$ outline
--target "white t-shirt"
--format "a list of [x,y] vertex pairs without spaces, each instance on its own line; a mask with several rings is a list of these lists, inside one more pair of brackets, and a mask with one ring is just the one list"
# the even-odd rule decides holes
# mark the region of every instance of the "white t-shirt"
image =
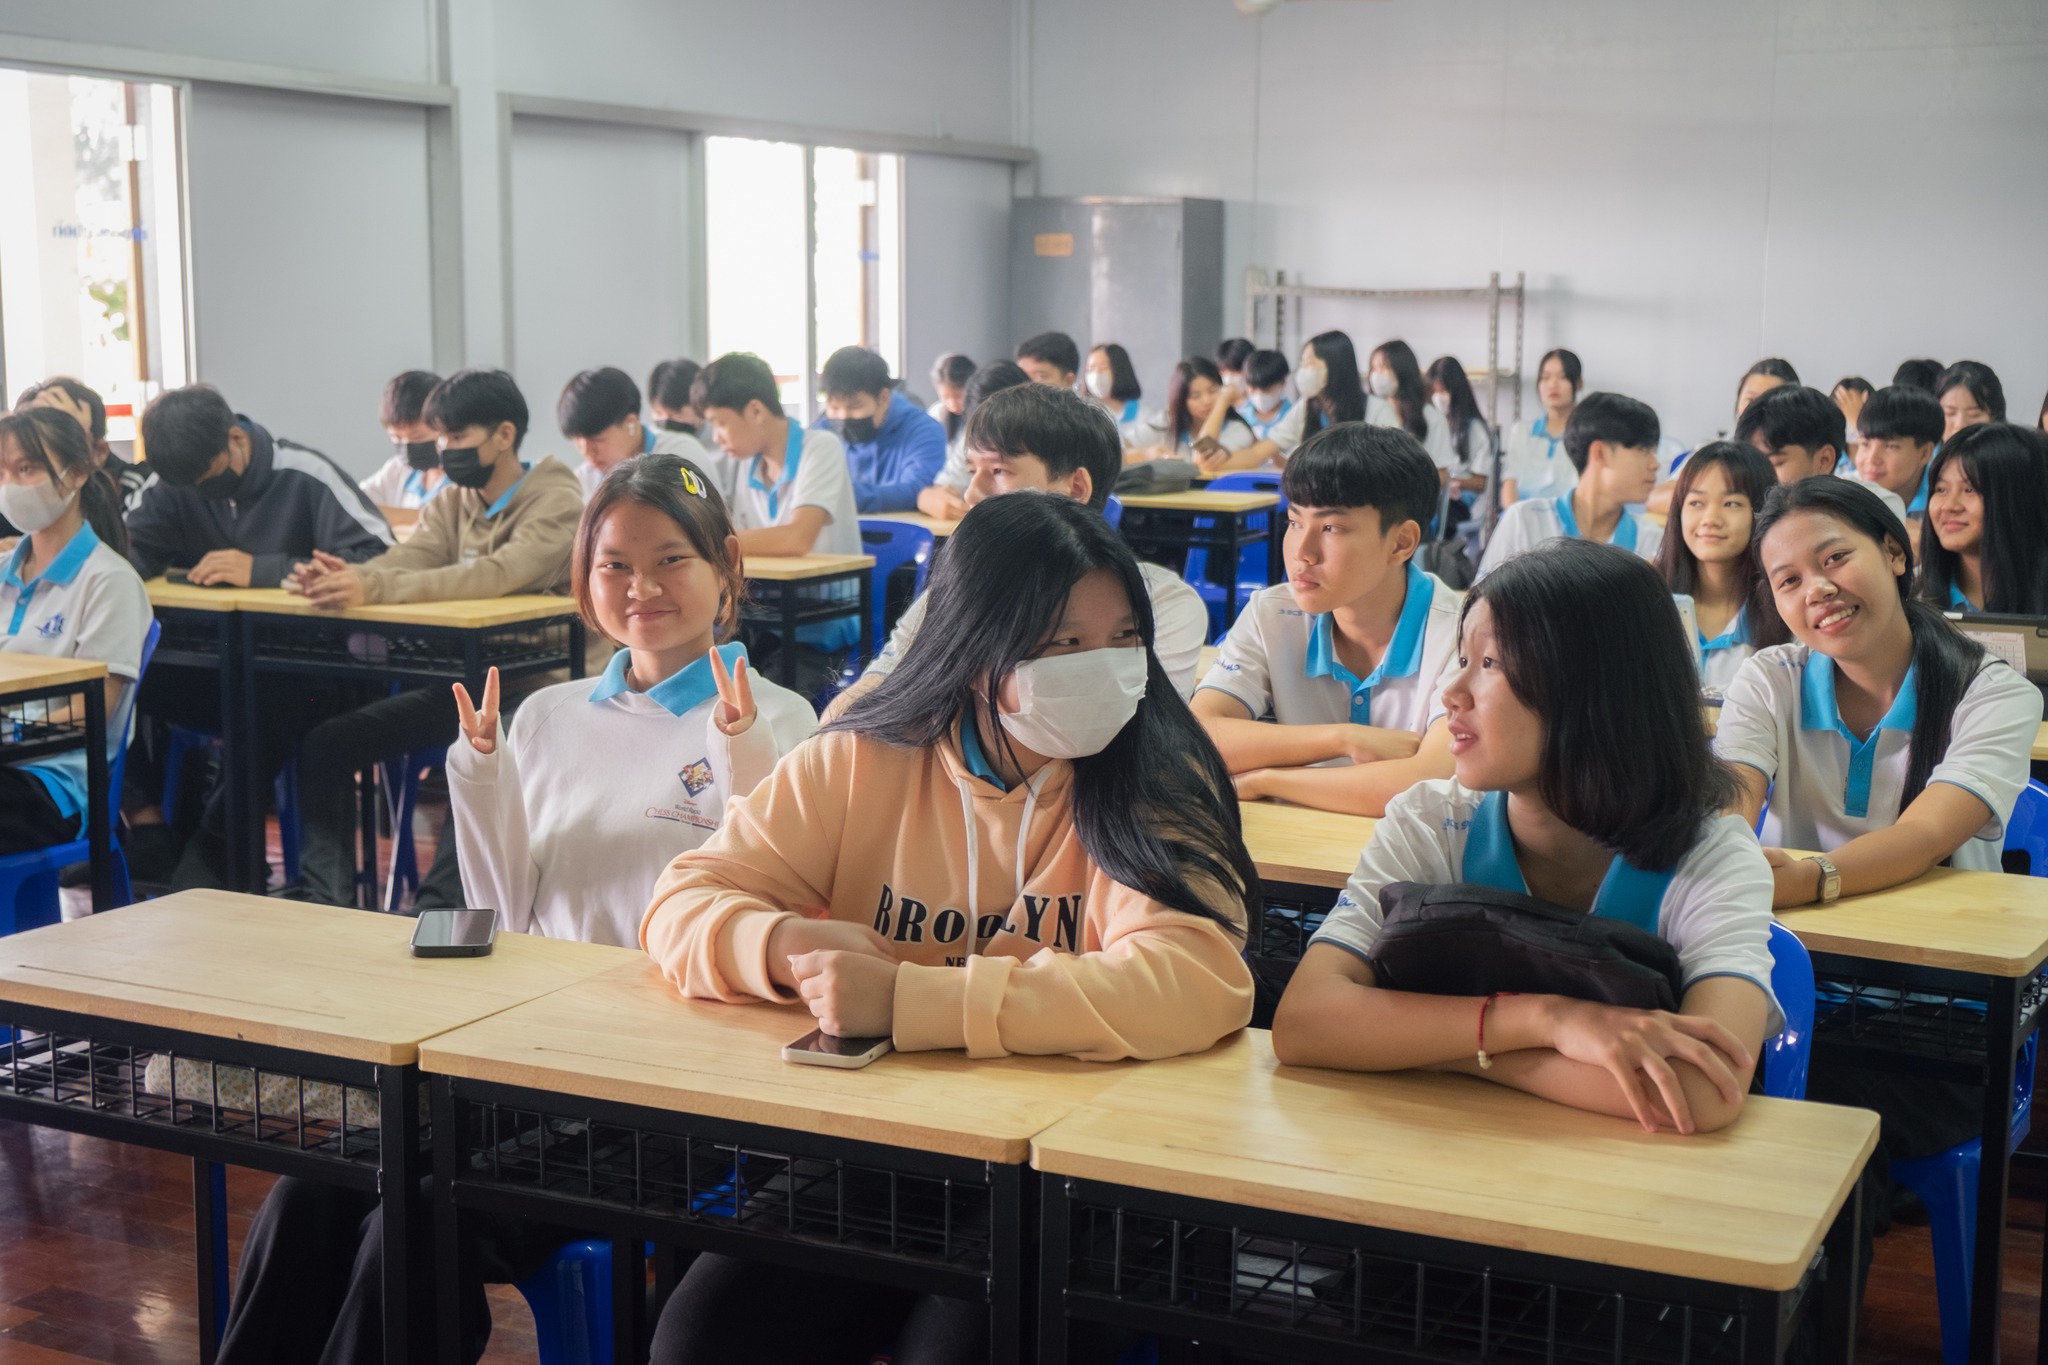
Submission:
[[[1443,414],[1432,404],[1425,404],[1423,409],[1425,421],[1425,435],[1421,443],[1432,462],[1440,469],[1450,470],[1455,458],[1449,425]],[[1396,407],[1391,400],[1368,394],[1364,420],[1371,425],[1392,428],[1402,428]]]
[[[32,579],[24,582],[20,573],[33,544],[26,535],[0,565],[0,652],[103,662],[111,675],[134,683],[140,675],[142,651],[153,615],[144,584],[131,563],[100,540],[89,524],[83,524],[61,551]],[[87,756],[81,748],[19,766],[42,781],[62,814],[76,818],[87,811]],[[119,704],[107,718],[108,762],[112,762],[128,742],[135,690],[132,685],[123,689]],[[0,706],[0,724],[41,719],[49,704],[41,701]]]
[[413,469],[405,457],[401,455],[391,457],[371,475],[358,483],[362,493],[380,507],[416,511],[450,485],[445,478],[438,480],[430,489],[426,482],[426,471]]
[[[1866,740],[1858,742],[1840,720],[1833,660],[1795,643],[1760,650],[1742,666],[1725,690],[1713,747],[1721,758],[1755,768],[1774,784],[1760,836],[1770,846],[1828,852],[1867,832],[1892,826],[1898,818],[1917,711],[1917,670],[1911,670],[1892,706]],[[1948,782],[1976,795],[1989,808],[1985,822],[1949,859],[1951,867],[1999,872],[2005,825],[2029,776],[2030,748],[2042,718],[2042,693],[2003,661],[1987,657],[1954,711],[1947,750],[1931,771],[1927,783]]]
[[1568,493],[1577,485],[1578,472],[1562,446],[1562,432],[1552,433],[1548,429],[1546,412],[1529,421],[1516,424],[1504,431],[1503,478],[1517,480],[1517,499],[1553,497]]
[[[1568,493],[1555,497],[1523,498],[1503,511],[1483,552],[1478,575],[1483,575],[1510,559],[1559,538],[1582,538],[1571,505],[1572,495]],[[1661,545],[1665,528],[1633,508],[1623,510],[1610,543],[1632,551],[1647,560],[1654,560]]]
[[[1782,1017],[1770,987],[1773,875],[1757,841],[1739,817],[1722,815],[1704,819],[1691,849],[1679,860],[1654,907],[1636,903],[1630,893],[1647,894],[1655,883],[1617,858],[1595,904],[1596,911],[1651,928],[1677,951],[1685,990],[1712,976],[1736,976],[1756,983],[1771,1003],[1770,1035],[1782,1029]],[[1405,881],[1431,885],[1470,882],[1526,893],[1507,826],[1505,794],[1466,790],[1454,778],[1422,781],[1392,799],[1339,898],[1312,943],[1329,943],[1369,960],[1381,927],[1380,891],[1388,884]]]
[[[1285,583],[1256,592],[1233,624],[1200,688],[1217,690],[1239,701],[1255,719],[1271,714],[1279,724],[1327,724],[1349,722],[1422,734],[1443,712],[1442,687],[1457,658],[1460,595],[1411,563],[1407,569],[1407,593],[1395,632],[1376,670],[1364,680],[1354,675],[1336,656],[1331,617],[1303,612]],[[1342,766],[1349,760],[1333,759],[1323,766]]]
[[792,420],[780,478],[770,486],[759,455],[741,462],[732,500],[733,520],[736,530],[762,529],[790,523],[799,507],[813,506],[824,510],[827,520],[812,548],[814,554],[863,554],[854,494],[844,449],[838,434],[827,429],[805,429]]
[[[1168,570],[1143,560],[1138,564],[1150,596],[1154,618],[1154,655],[1184,699],[1194,692],[1200,653],[1207,640],[1208,614],[1206,605],[1195,590]],[[880,679],[893,673],[921,628],[926,609],[926,596],[921,594],[901,615],[880,654],[866,665],[863,676]]]
[[[757,719],[742,735],[729,739],[710,721],[717,690],[706,658],[641,694],[624,686],[630,651],[619,650],[605,673],[544,688],[523,702],[492,755],[478,755],[465,738],[448,746],[447,767],[465,896],[470,904],[495,907],[509,930],[634,948],[653,882],[677,854],[700,846],[719,825],[729,799],[748,795],[782,757],[816,729],[816,714],[803,698],[750,669]],[[742,656],[742,645],[721,647],[726,660]]]
[[1309,400],[1299,400],[1292,403],[1284,414],[1270,430],[1269,437],[1279,448],[1274,460],[1275,465],[1284,465],[1286,457],[1304,441],[1309,413],[1312,405]]
[[[728,468],[733,462],[723,457],[713,457],[696,437],[688,433],[644,427],[643,453],[658,453],[678,456],[693,463],[711,479],[723,497],[730,503],[732,494],[732,471]],[[587,461],[579,460],[574,467],[586,503],[610,471],[599,469]]]

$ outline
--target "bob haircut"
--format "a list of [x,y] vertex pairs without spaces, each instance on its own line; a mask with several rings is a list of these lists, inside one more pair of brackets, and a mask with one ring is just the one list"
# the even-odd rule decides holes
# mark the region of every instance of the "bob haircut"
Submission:
[[587,625],[609,638],[595,615],[590,582],[598,550],[597,538],[609,512],[624,504],[644,505],[666,516],[680,528],[696,553],[713,567],[721,584],[720,603],[714,623],[714,638],[722,642],[735,634],[747,588],[738,565],[727,556],[727,540],[735,534],[725,504],[708,477],[693,463],[675,455],[650,453],[626,459],[611,470],[593,493],[579,523],[573,548],[572,595]]
[[1330,426],[1303,443],[1288,460],[1282,472],[1282,489],[1289,505],[1309,509],[1372,508],[1377,512],[1382,535],[1406,521],[1415,521],[1425,534],[1436,515],[1441,492],[1436,468],[1421,444],[1404,430],[1354,422]]
[[1944,368],[1941,362],[1926,358],[1904,360],[1896,369],[1891,382],[1895,386],[1905,386],[1919,388],[1933,393],[1935,384]]
[[1740,791],[1733,773],[1713,757],[1701,715],[1699,675],[1668,587],[1650,563],[1612,546],[1564,538],[1512,559],[1476,583],[1466,597],[1465,617],[1479,600],[1488,603],[1508,685],[1522,703],[1544,719],[1538,788],[1545,805],[1568,825],[1645,871],[1669,870],[1694,846],[1703,822],[1728,808]]
[[742,414],[751,402],[760,401],[772,417],[784,416],[779,387],[768,364],[752,353],[736,352],[719,357],[700,371],[691,389],[692,407],[702,414],[715,407]]
[[1031,457],[1043,462],[1051,478],[1062,478],[1083,467],[1089,471],[1092,484],[1088,505],[1100,512],[1122,469],[1122,442],[1115,423],[1100,405],[1071,391],[1025,381],[988,396],[970,410],[963,444],[967,452],[983,451],[1006,458]]
[[1307,345],[1325,367],[1326,377],[1323,390],[1307,402],[1303,428],[1304,438],[1326,427],[1343,422],[1362,421],[1365,415],[1365,394],[1353,345],[1347,333],[1331,330],[1312,336]]
[[1581,359],[1571,349],[1555,348],[1542,355],[1536,372],[1540,378],[1543,368],[1553,359],[1558,361],[1563,375],[1570,384],[1575,395],[1583,388],[1583,369]]
[[1036,656],[1076,584],[1090,572],[1105,571],[1123,587],[1146,652],[1147,688],[1134,717],[1100,753],[1073,761],[1072,818],[1088,858],[1114,880],[1178,912],[1218,922],[1240,934],[1259,894],[1259,874],[1243,845],[1238,807],[1224,762],[1153,654],[1154,616],[1138,563],[1117,532],[1099,515],[1066,498],[1019,495],[986,499],[963,518],[931,577],[926,630],[919,632],[894,673],[829,726],[897,747],[927,747],[947,741],[970,711],[984,749],[1015,753],[987,698],[1019,664]]
[[1697,479],[1709,469],[1720,468],[1730,489],[1748,499],[1752,517],[1752,533],[1736,563],[1739,598],[1745,609],[1745,622],[1750,643],[1758,648],[1784,643],[1790,638],[1774,607],[1760,612],[1754,608],[1761,571],[1754,523],[1776,482],[1775,470],[1766,456],[1748,444],[1718,439],[1699,448],[1680,467],[1670,505],[1670,521],[1655,563],[1673,594],[1696,595],[1700,581],[1699,561],[1683,537],[1683,509]]
[[12,441],[27,460],[43,469],[52,482],[77,482],[79,503],[83,518],[102,542],[125,558],[130,548],[119,487],[95,458],[91,436],[72,416],[53,407],[24,407],[0,417],[0,441]]
[[394,376],[383,389],[380,407],[380,423],[387,428],[421,423],[427,398],[441,381],[438,375],[422,370],[409,370]]
[[[2048,507],[2048,438],[2038,431],[2010,423],[1988,423],[1965,428],[1941,446],[1929,467],[1928,488],[1934,488],[1946,469],[1959,463],[1961,473],[1981,497],[1982,537],[1979,548],[1985,612],[2035,616],[2048,615]],[[1951,588],[1957,581],[1958,555],[1942,547],[1931,517],[1922,518],[1920,596],[1947,611]]]
[[1387,400],[1392,406],[1400,425],[1419,440],[1426,439],[1428,431],[1429,389],[1424,379],[1415,353],[1404,340],[1396,339],[1381,343],[1371,354],[1384,361],[1395,377],[1395,393]]
[[[1805,513],[1826,516],[1883,548],[1888,542],[1900,551],[1905,567],[1894,579],[1912,634],[1912,667],[1917,670],[1917,712],[1910,745],[1907,772],[1900,799],[1901,812],[1917,798],[1946,751],[1954,712],[1981,664],[1985,650],[1954,627],[1936,606],[1913,597],[1915,573],[1907,530],[1899,518],[1866,486],[1848,479],[1817,477],[1774,488],[1755,524],[1753,540],[1768,567],[1763,542],[1787,516]],[[1767,568],[1759,578],[1762,611],[1777,611]]]
[[1659,444],[1661,433],[1658,415],[1648,404],[1621,394],[1598,392],[1588,395],[1577,404],[1562,435],[1565,451],[1576,469],[1583,473],[1589,460],[1591,443],[1598,441],[1629,448],[1654,448]]
[[1963,360],[1949,365],[1936,380],[1932,391],[1937,399],[1950,390],[1960,386],[1969,392],[1977,406],[1989,413],[1992,422],[2006,421],[2006,405],[2002,385],[1993,370],[1980,362]]
[[1071,336],[1062,332],[1051,331],[1035,335],[1018,344],[1013,358],[1020,361],[1028,358],[1052,365],[1063,373],[1076,374],[1081,368],[1081,357],[1079,348]]
[[[1206,379],[1219,390],[1216,401],[1220,402],[1223,381],[1218,365],[1206,357],[1196,355],[1184,358],[1176,364],[1169,380],[1166,414],[1168,444],[1175,447],[1192,438],[1197,425],[1187,407],[1188,390],[1196,378]],[[1250,429],[1249,424],[1233,407],[1225,411],[1222,426],[1235,422]]]
[[964,386],[962,419],[963,423],[981,403],[994,394],[1009,388],[1031,383],[1028,374],[1014,361],[996,360],[982,366],[972,374]]
[[1944,428],[1944,416],[1937,400],[1925,390],[1910,386],[1890,385],[1869,395],[1857,418],[1858,433],[1866,440],[1910,439],[1920,444],[1940,443]]
[[529,426],[529,409],[515,381],[503,370],[471,368],[462,370],[444,380],[431,392],[422,414],[426,422],[444,434],[453,434],[474,426],[493,431],[500,423],[511,422],[515,429],[514,450],[522,443]]
[[1823,447],[1832,447],[1838,457],[1846,450],[1846,421],[1838,405],[1817,390],[1790,384],[1765,392],[1750,404],[1737,420],[1733,439],[1755,445],[1759,436],[1766,451],[1778,451],[1793,445],[1815,454]]
[[1127,350],[1118,343],[1111,342],[1095,345],[1090,353],[1100,352],[1109,363],[1112,380],[1109,401],[1128,402],[1142,397],[1142,388]]
[[144,410],[139,426],[149,468],[171,486],[189,487],[205,476],[206,469],[228,446],[230,433],[238,417],[222,394],[209,384],[200,383],[161,392]]
[[1285,383],[1290,373],[1289,363],[1283,352],[1266,349],[1252,352],[1244,361],[1241,373],[1246,387],[1255,390],[1266,390]]

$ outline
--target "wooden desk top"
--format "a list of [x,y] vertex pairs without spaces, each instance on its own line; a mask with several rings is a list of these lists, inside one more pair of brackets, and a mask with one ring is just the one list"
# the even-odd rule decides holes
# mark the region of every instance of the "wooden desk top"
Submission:
[[1830,907],[1778,911],[1778,918],[1811,951],[2009,977],[2028,976],[2048,958],[2048,879],[1938,867],[1909,884],[1845,899]]
[[145,586],[152,606],[158,609],[178,609],[217,612],[232,612],[242,609],[247,598],[261,603],[264,592],[272,590],[202,587],[184,583],[172,583],[162,576],[147,581]]
[[874,557],[863,554],[811,554],[800,556],[755,556],[746,558],[743,567],[745,578],[752,580],[799,582],[851,570],[872,568],[876,562]]
[[1468,1242],[1772,1290],[1796,1286],[1874,1144],[1878,1117],[1866,1110],[1752,1097],[1731,1128],[1708,1136],[1647,1135],[1634,1122],[1586,1113],[1472,1078],[1415,1072],[1369,1075],[1277,1066],[1266,1032],[1251,1030],[1201,1057],[1148,1065],[1033,1140],[1033,1165],[1041,1171]]
[[973,1061],[960,1052],[892,1053],[861,1070],[841,1070],[784,1063],[780,1049],[816,1026],[800,1007],[687,1001],[679,998],[646,959],[430,1041],[420,1048],[423,1068],[432,1072],[1016,1165],[1027,1159],[1029,1139],[1140,1065],[1087,1063],[1065,1058],[1021,1057]]
[[1127,508],[1205,512],[1249,512],[1277,507],[1280,501],[1279,495],[1272,493],[1240,492],[1212,492],[1201,489],[1176,493],[1141,495],[1118,495],[1120,502]]
[[2048,721],[2044,721],[2037,733],[2031,749],[2031,759],[2036,762],[2048,762]]
[[1240,804],[1245,844],[1265,880],[1341,889],[1357,866],[1362,849],[1370,841],[1377,822],[1371,818],[1327,812],[1266,801],[1249,801]]
[[171,583],[159,577],[146,584],[153,606],[214,611],[246,612],[357,621],[390,625],[422,625],[483,628],[576,615],[574,600],[564,596],[532,594],[483,599],[362,606],[336,611],[317,609],[307,599],[279,588],[254,589],[210,588]]
[[105,663],[80,659],[56,658],[0,651],[0,700],[4,700],[9,694],[101,680],[108,675]]
[[930,530],[936,538],[943,539],[950,536],[960,523],[957,519],[934,518],[918,512],[884,512],[867,514],[863,519],[900,522]]
[[191,891],[0,939],[0,999],[377,1063],[414,1062],[420,1041],[641,957],[635,950],[501,932],[490,956],[423,960],[410,955],[411,918],[220,892]]

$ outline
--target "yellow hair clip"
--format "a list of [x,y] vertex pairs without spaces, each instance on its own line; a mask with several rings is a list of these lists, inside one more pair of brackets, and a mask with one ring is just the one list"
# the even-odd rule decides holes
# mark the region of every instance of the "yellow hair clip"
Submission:
[[701,498],[708,497],[707,493],[701,481],[691,469],[684,467],[679,471],[686,491],[692,495]]

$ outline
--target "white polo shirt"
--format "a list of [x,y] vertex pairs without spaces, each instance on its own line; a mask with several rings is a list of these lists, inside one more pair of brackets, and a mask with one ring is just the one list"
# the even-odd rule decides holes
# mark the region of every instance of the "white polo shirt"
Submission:
[[[1185,700],[1194,693],[1200,654],[1207,640],[1209,618],[1206,604],[1192,587],[1164,567],[1141,561],[1138,565],[1150,597],[1154,618],[1154,653],[1164,671]],[[927,597],[921,593],[900,616],[881,653],[864,668],[863,677],[884,678],[894,672],[923,624]]]
[[[43,571],[25,583],[20,573],[33,544],[24,536],[0,569],[0,651],[57,658],[76,658],[106,663],[110,674],[130,682],[106,725],[110,764],[127,743],[143,647],[153,615],[142,580],[126,559],[101,541],[88,523],[81,528]],[[83,750],[75,750],[20,766],[43,782],[62,814],[76,818],[87,810],[87,758]],[[39,718],[43,702],[0,708],[0,723]]]
[[1748,605],[1742,607],[1719,635],[1709,640],[1697,624],[1696,605],[1690,595],[1674,594],[1674,598],[1697,646],[1696,653],[1704,689],[1723,694],[1741,667],[1755,652],[1748,624]]
[[390,458],[371,475],[360,481],[359,486],[364,495],[379,506],[404,510],[417,510],[452,485],[445,478],[437,481],[430,490],[426,482],[426,471],[414,469],[402,454]]
[[[1760,835],[1766,845],[1828,852],[1863,834],[1892,826],[1898,817],[1917,711],[1917,669],[1910,670],[1892,706],[1866,740],[1858,740],[1840,719],[1834,661],[1799,643],[1762,649],[1743,665],[1725,691],[1713,747],[1721,758],[1754,768],[1775,784]],[[1953,714],[1948,747],[1927,780],[1953,784],[1977,796],[1989,808],[1985,823],[1948,859],[1951,867],[1999,872],[2005,825],[2029,776],[2030,747],[2043,715],[2041,692],[2004,662],[1987,656]]]
[[[733,524],[737,530],[763,529],[790,523],[799,507],[816,506],[827,515],[810,552],[820,554],[864,554],[854,493],[843,445],[838,435],[829,429],[807,429],[790,420],[783,467],[778,478],[770,485],[760,455],[743,461],[735,479],[730,503]],[[866,623],[849,617],[799,627],[799,640],[826,651],[840,651],[857,643]]]
[[[658,453],[678,456],[693,463],[712,481],[729,504],[733,490],[732,461],[722,456],[714,458],[696,437],[686,432],[676,432],[643,426],[643,454]],[[610,471],[600,469],[585,460],[578,460],[574,467],[585,502],[593,495]]]
[[[1424,404],[1425,435],[1421,443],[1432,462],[1440,469],[1449,470],[1454,462],[1455,454],[1448,422],[1433,404]],[[1370,425],[1391,428],[1401,428],[1398,411],[1391,400],[1367,394],[1364,421]]]
[[[1572,493],[1551,497],[1519,500],[1503,511],[1483,554],[1479,568],[1480,577],[1514,557],[1559,538],[1583,538],[1571,505]],[[1665,529],[1633,508],[1625,509],[1609,543],[1634,552],[1646,560],[1655,560]]]
[[1548,430],[1546,412],[1528,422],[1518,423],[1504,432],[1503,478],[1517,481],[1516,499],[1554,497],[1568,493],[1577,485],[1579,474],[1562,446],[1562,432],[1553,433]]
[[[1615,857],[1590,912],[1624,920],[1659,935],[1678,952],[1684,989],[1714,976],[1736,976],[1758,985],[1772,1005],[1768,1034],[1782,1029],[1782,1016],[1770,987],[1772,960],[1769,944],[1774,877],[1755,837],[1737,816],[1720,815],[1702,821],[1695,843],[1667,875],[1645,871]],[[1389,884],[1402,881],[1433,885],[1468,882],[1526,894],[1528,889],[1515,858],[1504,793],[1471,791],[1452,778],[1421,781],[1391,800],[1344,889],[1312,943],[1329,943],[1369,960],[1381,927],[1380,891]]]
[[[1422,734],[1444,710],[1441,697],[1445,675],[1456,666],[1461,596],[1411,562],[1407,567],[1407,590],[1392,639],[1374,671],[1362,679],[1337,659],[1332,616],[1303,612],[1285,583],[1256,592],[1232,626],[1200,688],[1217,690],[1239,701],[1255,719],[1271,714],[1281,725],[1351,723]],[[1343,766],[1348,760],[1334,759],[1321,766]]]

